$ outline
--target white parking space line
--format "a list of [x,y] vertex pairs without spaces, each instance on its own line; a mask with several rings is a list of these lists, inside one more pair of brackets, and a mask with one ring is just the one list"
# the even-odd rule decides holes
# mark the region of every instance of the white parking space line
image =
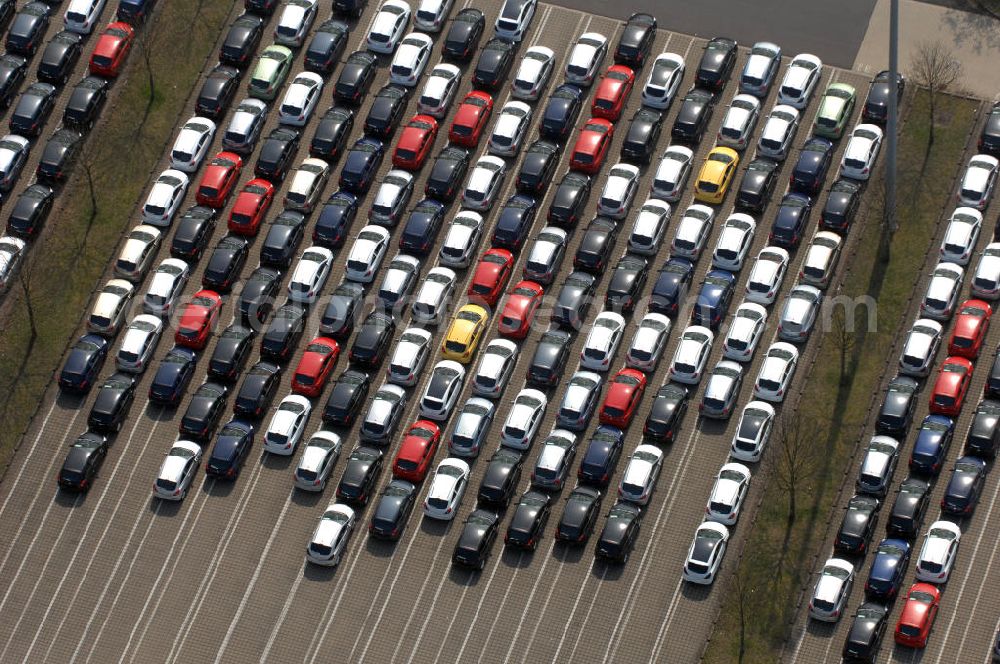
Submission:
[[[504,656],[504,662],[509,661],[514,648],[518,641],[522,629],[529,610],[533,605],[533,599],[540,585],[537,581],[532,584],[530,593],[524,603],[524,608],[516,629],[513,635],[509,640],[510,644]],[[545,573],[546,568],[549,562],[554,559],[553,553],[556,544],[554,540],[550,545],[545,555],[542,566],[538,571],[537,576],[538,580],[546,578]],[[551,590],[554,586],[550,586],[550,594]]]
[[441,655],[445,645],[449,643],[449,636],[460,611],[460,608],[464,603],[474,575],[481,573],[469,570],[469,576],[464,583],[462,591],[458,600],[455,604],[455,608],[449,621],[447,628],[439,640],[439,646],[432,660],[429,661],[436,662],[441,661]]
[[[517,575],[511,572],[508,583],[502,595],[503,599],[500,605],[493,613],[493,619],[487,632],[485,638],[481,639],[481,647],[476,658],[477,661],[483,661],[483,656],[486,648],[489,643],[498,620],[503,611],[503,608],[511,594],[510,590]],[[525,551],[518,551],[516,563],[514,565],[515,570],[522,568]],[[462,654],[470,641],[469,634],[467,634],[456,661],[462,661]],[[482,599],[486,598],[485,593]]]
[[[493,565],[491,571],[478,602],[475,611],[472,616],[471,625],[476,623],[483,606],[483,601],[488,594],[500,565],[500,556],[494,556]],[[462,656],[470,640],[470,633],[467,632],[463,640],[462,645],[454,661],[459,662],[463,661]]]
[[[528,657],[532,652],[532,646],[537,635],[542,619],[547,613],[549,604],[555,590],[558,586],[561,574],[566,565],[558,563],[555,574],[550,585],[541,609],[538,614],[539,618],[535,620],[530,636],[525,646],[521,659],[522,663],[526,662]],[[550,550],[549,556],[553,554]]]
[[268,660],[276,638],[282,626],[305,574],[305,568],[308,563],[303,562],[301,571],[296,577],[279,614],[278,618],[273,627],[260,657],[260,661],[262,664]]
[[[555,652],[551,661],[554,664],[563,661],[559,659],[559,655],[565,642],[569,628],[576,613],[579,603],[584,591],[593,575],[593,569],[597,562],[591,564],[591,569],[583,584],[581,584],[569,615],[564,621],[562,633]],[[601,570],[601,582],[606,578],[608,567],[605,563]]]
[[[360,555],[354,555],[345,577],[341,584],[340,591],[335,596],[332,592],[328,602],[322,615],[330,613],[331,617],[335,615],[345,594],[357,565]],[[315,662],[320,652],[323,641],[329,632],[330,623],[321,621],[317,625],[308,649],[305,653],[313,652],[308,662],[312,663]]]
[[[58,400],[54,400],[40,424],[36,435],[25,456],[20,460],[21,468],[13,478],[10,489],[0,505],[0,518],[5,513],[9,504],[26,472],[33,467],[31,461],[43,434],[46,432],[48,422],[57,405]],[[38,496],[43,488],[40,483],[29,505],[36,504]],[[68,429],[73,425],[82,408],[78,408],[72,415]],[[51,472],[51,468],[55,461],[55,456],[51,456],[46,472],[47,477]],[[13,540],[8,540],[13,544]]]

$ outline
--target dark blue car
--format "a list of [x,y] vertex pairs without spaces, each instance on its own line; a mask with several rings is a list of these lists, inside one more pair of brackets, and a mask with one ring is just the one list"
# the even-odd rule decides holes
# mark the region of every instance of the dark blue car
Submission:
[[622,451],[624,439],[624,432],[617,427],[602,424],[598,426],[592,435],[578,471],[578,479],[583,482],[600,486],[607,486]]
[[492,246],[507,249],[514,252],[518,251],[523,244],[534,221],[537,211],[537,202],[535,198],[521,194],[516,194],[506,202],[499,215],[492,239]]
[[347,233],[358,213],[358,199],[351,193],[342,190],[334,193],[329,197],[322,207],[313,232],[313,242],[322,246],[334,248],[342,245]]
[[911,554],[911,545],[903,539],[883,539],[876,548],[875,555],[865,586],[865,593],[868,598],[886,602],[895,597],[905,577]]
[[399,244],[400,250],[417,255],[425,255],[431,248],[443,223],[445,210],[445,205],[435,200],[427,198],[420,201],[411,211],[403,229]]
[[952,418],[940,415],[933,414],[925,417],[919,429],[909,463],[909,467],[912,471],[926,474],[937,475],[950,447],[954,432],[955,424]]
[[116,12],[116,18],[120,21],[136,24],[143,22],[151,11],[155,0],[120,0]]
[[543,113],[539,131],[542,137],[562,141],[566,139],[572,131],[581,110],[584,94],[581,88],[570,84],[562,84],[552,92],[546,105]]
[[794,192],[785,194],[782,199],[771,228],[769,236],[769,243],[785,248],[793,248],[797,246],[808,223],[812,207],[811,199],[806,195]]
[[59,385],[64,390],[72,392],[87,392],[96,378],[106,358],[110,343],[105,339],[95,334],[87,334],[78,339],[66,359],[59,377]]
[[384,146],[382,142],[374,138],[364,137],[355,142],[346,155],[339,180],[340,187],[354,194],[363,194],[368,191],[384,156]]
[[962,516],[971,514],[979,500],[985,480],[987,468],[986,461],[980,458],[971,456],[963,456],[956,460],[950,479],[941,502],[942,512]]
[[815,195],[821,188],[832,160],[834,149],[833,143],[828,139],[814,136],[807,140],[800,153],[790,178],[790,185],[793,190],[811,195]]
[[710,270],[703,282],[697,298],[691,319],[692,324],[716,329],[726,314],[735,289],[736,279],[734,274],[725,270]]
[[670,316],[676,314],[687,296],[692,282],[694,267],[691,261],[682,257],[671,257],[665,263],[659,272],[653,286],[649,307],[650,311]]
[[227,479],[234,479],[239,473],[252,447],[255,429],[253,424],[244,420],[234,419],[224,425],[217,437],[215,444],[207,461],[205,469],[206,475]]
[[196,357],[196,353],[191,349],[180,347],[173,347],[161,361],[149,389],[149,400],[164,405],[176,406],[182,397],[186,388],[194,374]]

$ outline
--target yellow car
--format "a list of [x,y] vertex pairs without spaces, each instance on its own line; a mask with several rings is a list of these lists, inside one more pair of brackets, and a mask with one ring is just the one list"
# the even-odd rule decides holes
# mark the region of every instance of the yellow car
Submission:
[[441,347],[443,358],[466,364],[470,362],[485,332],[489,316],[487,310],[480,306],[472,304],[467,304],[459,309],[448,330]]
[[715,204],[721,203],[736,173],[739,161],[739,156],[737,152],[727,147],[715,147],[708,154],[700,170],[695,186],[695,197],[698,201]]

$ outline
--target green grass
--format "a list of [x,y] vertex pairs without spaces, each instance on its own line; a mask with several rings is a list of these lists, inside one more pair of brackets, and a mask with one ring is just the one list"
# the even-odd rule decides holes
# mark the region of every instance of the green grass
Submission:
[[[48,220],[49,228],[32,244],[23,279],[12,284],[0,330],[0,392],[6,396],[0,411],[0,468],[5,468],[37,408],[88,305],[90,295],[107,267],[122,233],[139,222],[134,212],[159,158],[167,148],[175,126],[191,112],[186,103],[234,3],[173,0],[160,3],[131,55],[124,79],[118,80],[111,100],[89,139],[82,160],[77,165]],[[150,48],[149,66],[153,74],[153,93],[151,103],[149,78],[141,49]],[[96,195],[96,215],[92,208],[86,173],[88,164]],[[37,334],[33,335],[30,322],[33,312]]]
[[[766,477],[767,488],[740,562],[739,575],[745,599],[746,631],[744,663],[774,664],[793,620],[802,587],[809,582],[815,554],[821,545],[844,472],[869,411],[896,334],[903,324],[908,301],[928,250],[943,205],[953,197],[952,187],[978,102],[952,97],[939,98],[935,140],[922,173],[929,126],[926,95],[919,90],[908,106],[899,147],[898,231],[894,234],[887,257],[880,248],[881,198],[872,191],[870,204],[859,241],[841,292],[851,297],[869,295],[877,301],[877,329],[869,332],[860,324],[852,343],[840,344],[833,333],[824,336],[816,361],[805,385],[796,416],[811,424],[812,474],[800,484],[793,526],[787,527],[788,498],[773,477]],[[709,664],[728,664],[739,661],[739,600],[735,581],[727,594],[704,660]],[[848,349],[844,380],[840,375],[840,353],[845,344]]]

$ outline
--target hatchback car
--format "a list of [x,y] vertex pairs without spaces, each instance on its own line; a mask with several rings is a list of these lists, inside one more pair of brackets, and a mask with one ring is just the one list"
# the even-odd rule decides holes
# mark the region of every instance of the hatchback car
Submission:
[[756,229],[756,223],[752,217],[744,213],[735,213],[730,215],[722,225],[712,257],[712,263],[714,267],[735,272],[739,272],[753,243]]
[[820,102],[814,121],[813,130],[815,134],[832,140],[838,139],[842,136],[851,117],[856,103],[856,92],[854,87],[845,83],[834,83],[828,86]]
[[924,539],[916,565],[916,579],[936,584],[946,583],[949,577],[955,562],[962,533],[961,529],[954,522],[942,520],[932,523]]
[[794,107],[787,105],[778,105],[771,110],[762,129],[757,147],[757,155],[767,157],[782,162],[788,155],[797,130],[800,118],[799,112]]
[[484,569],[499,529],[500,517],[494,512],[482,509],[476,509],[467,517],[452,556],[452,563],[477,570]]
[[496,406],[491,402],[478,397],[472,397],[465,402],[460,410],[448,442],[449,453],[454,456],[465,457],[477,457],[480,451],[486,443],[496,411]]
[[671,130],[671,136],[676,141],[691,143],[699,143],[707,130],[715,104],[715,99],[713,94],[707,90],[699,88],[693,88],[683,97],[681,105]]
[[518,152],[527,135],[532,118],[532,108],[525,103],[518,101],[508,101],[499,112],[488,141],[488,149],[490,153],[502,156],[515,156]]
[[531,485],[537,488],[558,490],[563,487],[576,454],[576,435],[568,431],[554,428],[542,443],[540,452],[531,475]]
[[449,419],[451,412],[456,405],[464,384],[465,374],[465,368],[459,363],[449,360],[444,360],[434,365],[420,400],[420,415],[425,418],[440,421]]
[[959,415],[970,383],[974,365],[964,357],[949,356],[942,363],[930,395],[929,409],[931,413],[955,417]]
[[587,87],[593,82],[608,50],[608,41],[604,35],[594,32],[587,32],[577,38],[567,58],[564,71],[566,82]]
[[192,484],[202,457],[202,448],[194,442],[185,440],[176,440],[160,465],[153,487],[153,495],[157,498],[165,500],[178,501],[184,499]]
[[350,54],[342,66],[337,80],[334,87],[334,97],[337,101],[353,105],[359,104],[368,91],[375,77],[377,60],[375,56],[364,51],[356,51]]
[[461,61],[467,60],[477,49],[480,39],[485,27],[485,18],[482,11],[473,7],[467,7],[458,12],[452,20],[451,25],[442,43],[442,55]]
[[721,566],[726,550],[729,537],[729,532],[726,526],[710,521],[704,521],[696,530],[695,536],[687,554],[683,569],[683,580],[693,583],[707,585],[713,582]]
[[472,82],[478,88],[489,90],[495,90],[501,86],[506,79],[514,61],[515,49],[514,44],[499,38],[492,38],[484,45],[481,51],[472,75]]
[[[840,176],[866,182],[869,179],[880,149],[883,136],[882,130],[875,125],[867,124],[859,124],[853,129],[841,162]],[[994,162],[994,173],[996,159]]]
[[426,475],[432,462],[439,443],[441,433],[439,427],[433,422],[425,420],[419,420],[412,424],[404,435],[398,452],[393,464],[392,471],[395,478],[416,482],[422,481]]
[[63,490],[84,492],[89,490],[94,482],[105,459],[109,448],[107,439],[102,435],[88,431],[82,434],[71,444],[61,467],[57,475],[57,483]]
[[665,52],[656,56],[651,66],[649,75],[642,89],[642,104],[655,109],[665,109],[669,107],[675,95],[685,74],[685,65],[683,57],[675,53]]
[[446,458],[439,463],[430,483],[427,495],[424,501],[424,513],[427,517],[440,520],[449,520],[453,519],[457,511],[469,481],[470,469],[465,461],[455,458]]
[[369,534],[377,539],[397,540],[401,534],[416,502],[417,494],[417,487],[405,480],[393,479],[386,486],[380,496],[369,524]]
[[925,417],[918,431],[909,462],[909,467],[911,471],[927,475],[937,475],[946,458],[954,436],[955,422],[952,418],[936,414],[932,414]]
[[514,98],[530,101],[537,100],[551,77],[555,64],[555,53],[549,48],[542,46],[532,46],[525,51],[513,80],[511,94]]
[[772,42],[756,42],[751,48],[749,56],[740,75],[739,89],[741,93],[754,95],[759,98],[766,98],[771,85],[774,81],[781,63],[782,48]]
[[809,602],[809,616],[814,619],[826,622],[836,622],[844,612],[850,597],[855,577],[855,572],[853,564],[846,560],[838,558],[830,558],[825,563],[817,581],[811,598]]
[[754,131],[760,115],[760,101],[754,96],[747,94],[738,94],[733,99],[724,117],[717,136],[717,143],[737,150],[742,150],[746,148]]
[[823,293],[815,287],[804,284],[799,284],[793,287],[786,299],[779,320],[778,335],[781,339],[795,343],[800,343],[807,339],[815,324],[818,316]]
[[337,499],[365,506],[375,491],[375,486],[381,471],[384,461],[384,453],[379,449],[362,445],[358,445],[353,449],[346,462],[345,467],[336,491]]

